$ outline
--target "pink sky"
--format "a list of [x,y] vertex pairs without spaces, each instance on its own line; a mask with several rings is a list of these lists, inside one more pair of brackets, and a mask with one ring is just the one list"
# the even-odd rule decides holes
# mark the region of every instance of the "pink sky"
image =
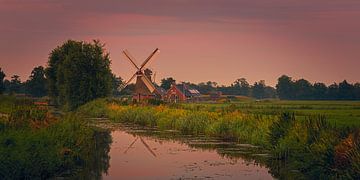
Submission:
[[268,85],[275,85],[278,77],[283,74],[312,81],[324,82],[328,84],[346,79],[352,82],[360,81],[360,4],[359,0],[255,0],[251,1],[239,0],[200,0],[192,1],[188,0],[120,1],[111,0],[101,1],[57,1],[29,0],[25,1],[7,0],[0,0],[0,66],[8,76],[19,74],[23,80],[27,79],[34,66],[45,65],[50,51],[68,39],[87,40],[98,39],[105,44],[112,60],[112,69],[115,74],[126,79],[130,77],[134,71],[133,67],[121,54],[122,49],[128,49],[140,64],[156,47],[162,51],[150,65],[157,74],[157,81],[164,77],[172,76],[179,81],[203,82],[209,80],[228,85],[238,78],[245,77],[250,83],[264,79]]

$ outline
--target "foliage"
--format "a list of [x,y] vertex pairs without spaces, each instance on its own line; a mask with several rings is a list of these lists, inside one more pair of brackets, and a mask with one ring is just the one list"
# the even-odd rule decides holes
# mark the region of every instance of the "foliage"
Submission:
[[275,98],[276,94],[276,90],[272,87],[266,85],[264,80],[260,80],[259,82],[255,82],[252,86],[249,84],[245,78],[238,78],[234,83],[229,86],[221,86],[216,88],[215,90],[220,91],[224,94],[227,95],[239,95],[244,96],[253,97],[257,99],[271,98]]
[[0,118],[0,179],[47,179],[57,177],[70,177],[79,172],[86,172],[78,178],[82,179],[90,177],[99,177],[106,171],[109,166],[109,158],[108,153],[110,148],[108,144],[112,141],[108,132],[99,130],[89,127],[82,117],[75,114],[69,114],[60,119],[53,117],[47,108],[34,106],[30,100],[24,99],[16,99],[12,97],[5,98],[1,96],[1,107],[6,106],[11,107],[8,112],[9,116],[5,118]]
[[62,45],[56,48],[51,52],[48,63],[48,67],[46,70],[46,75],[49,81],[49,94],[54,101],[68,110],[72,110],[81,105],[94,99],[110,95],[112,88],[112,74],[110,68],[110,63],[109,54],[104,52],[104,45],[97,41],[92,42],[94,43],[88,43],[81,41],[69,40]]
[[4,78],[6,77],[5,73],[3,72],[1,68],[0,69],[0,94],[2,94],[5,90]]
[[252,87],[252,96],[256,98],[257,99],[261,99],[265,98],[265,86],[266,88],[265,82],[266,81],[262,80],[258,82],[255,82],[253,86]]
[[240,78],[236,80],[233,84],[233,85],[236,90],[237,88],[239,92],[235,94],[246,96],[250,96],[250,85],[245,78]]
[[293,99],[293,94],[292,96],[293,88],[293,82],[290,76],[283,75],[282,76],[278,78],[278,82],[276,86],[277,93],[280,99]]
[[23,84],[20,79],[20,76],[16,75],[13,75],[11,78],[10,82],[7,89],[8,89],[8,90],[10,94],[17,93],[23,93],[24,91]]
[[278,80],[276,87],[277,93],[280,99],[297,100],[360,100],[360,95],[356,92],[360,91],[360,87],[355,84],[350,84],[345,80],[336,85],[336,83],[332,84],[327,87],[324,83],[319,83],[319,82],[312,84],[308,81],[304,79],[294,80],[289,76],[283,75]]
[[120,96],[121,94],[120,90],[119,92],[119,87],[124,83],[122,78],[120,76],[118,77],[117,78],[115,74],[112,74],[112,95],[116,97],[116,96]]
[[38,66],[33,69],[29,78],[30,79],[26,81],[26,92],[31,95],[35,97],[41,97],[46,95],[47,93],[46,84],[45,71],[43,67],[42,66]]
[[160,85],[163,89],[167,90],[170,89],[171,85],[177,81],[171,77],[169,77],[167,78],[161,79],[161,85]]

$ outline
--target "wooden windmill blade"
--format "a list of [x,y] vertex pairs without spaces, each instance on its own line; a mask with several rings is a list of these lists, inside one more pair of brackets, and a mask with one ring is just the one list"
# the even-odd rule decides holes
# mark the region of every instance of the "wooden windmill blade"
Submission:
[[152,78],[153,83],[157,83],[155,81],[156,76],[156,72],[154,72],[153,79]]
[[141,138],[143,137],[140,137],[141,142],[142,142],[149,152],[155,157],[156,157],[156,155],[152,150],[148,144]]
[[146,76],[142,75],[141,78],[141,79],[150,92],[153,93],[155,90],[155,86],[153,84]]
[[138,136],[129,146],[124,152],[125,155],[131,147],[132,149],[132,147],[139,138]]
[[129,83],[135,78],[137,74],[135,73],[126,83],[119,88],[120,92],[121,91],[126,88]]
[[133,64],[136,69],[140,70],[140,69],[136,64],[134,61],[135,61],[135,58],[131,56],[131,54],[127,51],[129,50],[124,50],[123,53],[125,56],[125,58],[126,56],[128,60]]
[[158,48],[156,48],[145,61],[141,64],[140,69],[141,69],[153,58],[156,53],[160,51]]

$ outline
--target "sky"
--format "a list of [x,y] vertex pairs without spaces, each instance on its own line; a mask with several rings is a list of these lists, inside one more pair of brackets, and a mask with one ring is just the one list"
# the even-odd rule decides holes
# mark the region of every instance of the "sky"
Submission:
[[360,81],[360,0],[354,0],[164,0],[76,0],[0,0],[0,66],[7,75],[7,79],[14,74],[20,75],[22,80],[26,80],[35,66],[46,66],[50,51],[69,39],[91,41],[96,38],[105,44],[106,51],[110,53],[112,72],[126,80],[136,71],[121,53],[126,48],[137,60],[139,64],[156,48],[160,48],[160,54],[147,65],[156,73],[156,82],[165,77],[173,77],[178,81],[205,82],[211,80],[223,85],[229,85],[237,79],[243,77],[251,83],[264,79],[266,84],[274,86],[279,76],[286,74],[296,79],[304,78],[312,82],[322,82],[329,84],[346,79],[352,83]]

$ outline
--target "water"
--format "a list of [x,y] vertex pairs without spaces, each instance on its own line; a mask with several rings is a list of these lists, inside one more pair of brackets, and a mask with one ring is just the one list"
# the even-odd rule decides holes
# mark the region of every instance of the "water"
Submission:
[[267,154],[256,147],[250,145],[225,142],[215,139],[207,139],[204,137],[196,137],[180,135],[179,133],[169,132],[160,132],[155,130],[132,127],[122,127],[115,128],[111,133],[112,139],[109,155],[110,158],[108,171],[102,174],[102,179],[201,179],[273,179],[268,169],[262,163],[266,158]]

